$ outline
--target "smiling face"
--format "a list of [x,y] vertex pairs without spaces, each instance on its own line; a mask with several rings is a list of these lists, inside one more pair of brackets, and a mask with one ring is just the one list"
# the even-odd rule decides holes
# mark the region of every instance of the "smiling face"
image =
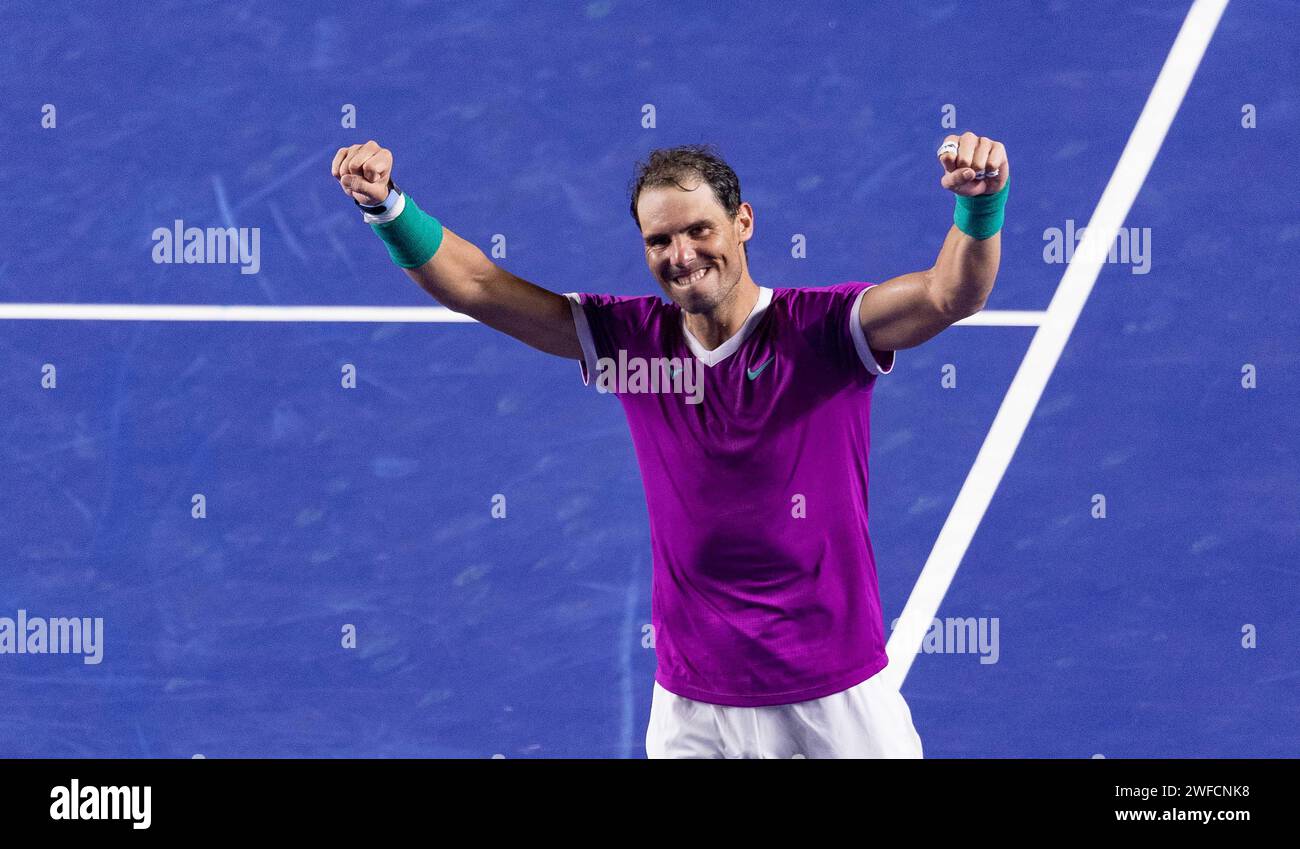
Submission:
[[741,203],[735,218],[730,220],[710,185],[697,177],[693,176],[681,181],[682,188],[672,185],[644,190],[638,199],[637,212],[645,245],[647,265],[668,297],[689,313],[714,313],[725,303],[737,284],[749,276],[743,246],[753,235],[753,211],[748,203]]

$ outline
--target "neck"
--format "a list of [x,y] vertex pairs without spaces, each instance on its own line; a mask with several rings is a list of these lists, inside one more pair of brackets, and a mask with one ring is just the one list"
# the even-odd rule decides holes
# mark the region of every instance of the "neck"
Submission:
[[697,341],[708,350],[716,349],[739,331],[758,301],[759,287],[746,273],[732,289],[725,300],[717,305],[715,309],[706,313],[685,313],[685,325]]

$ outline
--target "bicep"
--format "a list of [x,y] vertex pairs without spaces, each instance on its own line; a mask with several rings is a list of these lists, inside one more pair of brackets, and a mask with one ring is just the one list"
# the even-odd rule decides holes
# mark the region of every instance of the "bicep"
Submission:
[[583,354],[569,300],[562,295],[543,288],[495,266],[495,273],[489,274],[482,282],[481,296],[475,300],[467,312],[482,323],[546,353],[571,359],[583,359]]
[[914,347],[923,343],[951,325],[955,319],[941,308],[933,297],[930,282],[929,270],[901,275],[869,288],[863,295],[858,317],[871,348],[884,351],[899,350]]

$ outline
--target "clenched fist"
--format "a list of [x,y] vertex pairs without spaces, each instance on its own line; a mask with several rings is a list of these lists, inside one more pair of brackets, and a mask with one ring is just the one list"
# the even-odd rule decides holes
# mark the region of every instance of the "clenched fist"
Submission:
[[959,136],[948,135],[937,153],[945,171],[941,181],[941,186],[959,195],[969,197],[994,194],[1001,190],[1009,178],[1009,168],[1007,155],[1004,145],[989,138],[966,132]]
[[389,194],[388,183],[391,176],[393,160],[391,151],[381,147],[373,139],[363,144],[340,148],[333,159],[332,175],[338,179],[343,190],[359,203],[371,206],[380,205]]

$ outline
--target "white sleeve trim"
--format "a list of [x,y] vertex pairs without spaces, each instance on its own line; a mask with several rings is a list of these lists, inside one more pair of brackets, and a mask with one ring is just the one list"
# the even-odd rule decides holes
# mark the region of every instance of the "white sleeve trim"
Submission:
[[578,293],[564,293],[570,305],[578,337],[583,353],[583,359],[579,361],[583,379],[584,385],[590,385],[591,378],[597,371],[597,362],[598,358],[594,341],[585,311],[582,305],[582,296]]
[[862,327],[860,316],[860,310],[863,297],[870,287],[865,287],[855,299],[849,316],[850,330],[855,348],[863,365],[874,375],[884,375],[892,372],[895,362],[895,352],[888,350],[885,364],[877,361],[869,345]]

